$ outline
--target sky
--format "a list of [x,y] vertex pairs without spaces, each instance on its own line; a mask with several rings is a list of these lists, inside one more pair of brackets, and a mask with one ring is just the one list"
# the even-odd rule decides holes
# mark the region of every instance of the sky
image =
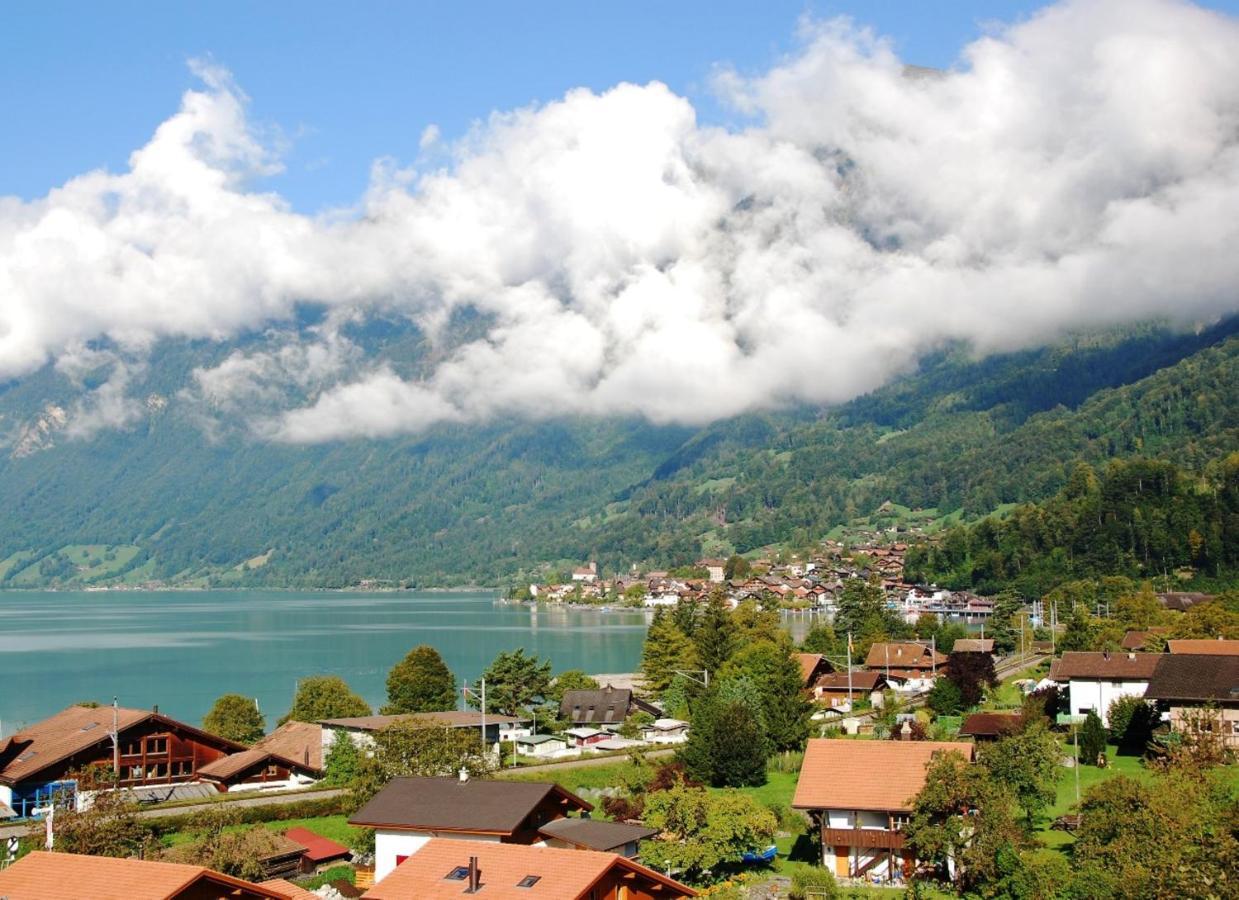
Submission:
[[[159,341],[262,339],[190,374],[181,390],[157,405],[201,423],[209,436],[236,429],[253,439],[301,443],[387,437],[500,416],[637,416],[697,425],[749,411],[844,402],[912,369],[922,353],[960,341],[982,354],[1035,346],[1073,330],[1161,318],[1191,328],[1239,310],[1239,24],[1233,3],[1209,7],[1172,0],[1069,0],[1045,6],[1010,3],[894,4],[525,4],[377,4],[39,4],[6,13],[0,51],[0,383],[50,368],[76,395],[59,424],[72,439],[136,425],[155,407],[137,389]],[[366,356],[349,327],[377,317],[411,320],[439,347],[433,366],[414,378],[399,360]],[[484,333],[460,345],[448,324],[463,310],[478,314]],[[324,309],[321,323],[301,329],[293,313],[305,301]],[[0,444],[19,439],[22,426],[0,423]]]

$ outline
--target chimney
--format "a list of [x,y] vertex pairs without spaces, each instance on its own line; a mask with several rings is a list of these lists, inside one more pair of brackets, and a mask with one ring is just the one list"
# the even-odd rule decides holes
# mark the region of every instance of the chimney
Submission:
[[1128,655],[1128,659],[1132,661],[1136,660],[1136,656],[1135,652],[1129,652]]
[[159,708],[157,704],[153,705],[153,710],[152,710],[154,714],[158,714],[159,712]]
[[912,739],[912,729],[909,722],[905,721],[900,731],[901,740],[908,741]]
[[480,879],[481,873],[478,864],[478,857],[470,855],[468,869],[468,887],[465,893],[470,894],[477,893],[480,889]]
[[466,767],[462,766],[459,770],[458,774],[459,782],[463,784],[468,782],[470,777],[468,771]]
[[1110,655],[1109,650],[1104,650],[1103,653],[1103,658],[1105,661],[1109,661],[1110,657]]

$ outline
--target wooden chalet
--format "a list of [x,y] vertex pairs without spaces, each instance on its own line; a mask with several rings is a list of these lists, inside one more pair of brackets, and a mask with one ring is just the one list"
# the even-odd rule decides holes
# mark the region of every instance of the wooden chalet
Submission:
[[946,655],[935,651],[929,645],[913,642],[879,642],[872,645],[866,658],[865,667],[870,670],[882,672],[888,680],[897,679],[902,681],[922,679],[931,681],[941,670],[949,659]]
[[222,794],[232,790],[248,790],[289,788],[313,782],[319,777],[319,772],[296,761],[263,749],[251,748],[224,757],[202,766],[196,771],[199,779],[213,783]]
[[807,691],[812,691],[819,678],[834,671],[834,667],[826,657],[820,654],[806,653],[795,653],[793,655],[800,669],[802,688]]
[[817,679],[812,688],[814,701],[835,709],[859,701],[867,701],[876,707],[881,707],[883,702],[883,693],[889,686],[883,673],[876,671],[855,670],[850,675],[846,671],[824,674]]
[[[53,802],[69,802],[77,790],[76,774],[91,766],[110,770],[118,762],[119,788],[135,788],[198,781],[201,768],[247,748],[240,744],[162,715],[156,710],[143,710],[103,706],[98,707],[72,706],[47,719],[19,731],[0,743],[0,801],[12,808],[18,817],[28,817]],[[115,728],[115,747],[111,735]]]
[[632,714],[639,711],[647,712],[657,718],[663,715],[662,710],[636,696],[631,689],[608,686],[595,690],[570,690],[564,692],[560,709],[560,717],[575,726],[580,725],[608,726],[621,724]]

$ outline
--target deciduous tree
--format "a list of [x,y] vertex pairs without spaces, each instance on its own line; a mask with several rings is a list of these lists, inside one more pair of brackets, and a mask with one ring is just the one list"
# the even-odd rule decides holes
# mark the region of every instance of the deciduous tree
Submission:
[[388,702],[382,709],[384,715],[450,710],[456,707],[456,680],[436,649],[428,645],[421,645],[414,648],[390,670],[386,681]]
[[1058,780],[1061,771],[1059,761],[1061,754],[1058,741],[1045,724],[1038,722],[1019,732],[986,746],[981,753],[981,762],[989,771],[991,776],[1010,790],[1025,813],[1028,829],[1033,827],[1036,815],[1054,802]]
[[691,881],[697,881],[730,863],[737,863],[745,852],[763,849],[772,843],[777,827],[777,818],[748,795],[737,792],[710,793],[703,789],[680,784],[667,790],[648,794],[645,801],[644,820],[646,826],[660,830],[660,838],[641,843],[642,861],[659,870],[672,872]]
[[255,700],[238,694],[225,694],[218,698],[203,720],[203,727],[206,731],[243,744],[252,744],[262,738],[265,732],[265,718],[258,709]]
[[322,719],[372,715],[371,707],[358,695],[353,692],[341,677],[333,675],[318,675],[305,678],[299,682],[292,707],[287,714],[280,719],[280,724],[290,721],[314,722]]
[[966,708],[974,706],[981,701],[986,686],[996,686],[998,682],[991,653],[978,652],[954,652],[949,655],[943,672],[944,676],[955,685],[959,692],[961,705]]

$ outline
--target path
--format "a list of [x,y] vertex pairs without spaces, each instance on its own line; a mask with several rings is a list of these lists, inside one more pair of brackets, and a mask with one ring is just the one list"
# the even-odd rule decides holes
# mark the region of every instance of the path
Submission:
[[[530,773],[538,773],[573,768],[599,766],[626,762],[628,756],[592,756],[532,766],[510,767],[495,773],[496,777],[505,777]],[[676,752],[676,748],[671,748],[655,750],[644,753],[645,758],[658,758],[672,755]]]

